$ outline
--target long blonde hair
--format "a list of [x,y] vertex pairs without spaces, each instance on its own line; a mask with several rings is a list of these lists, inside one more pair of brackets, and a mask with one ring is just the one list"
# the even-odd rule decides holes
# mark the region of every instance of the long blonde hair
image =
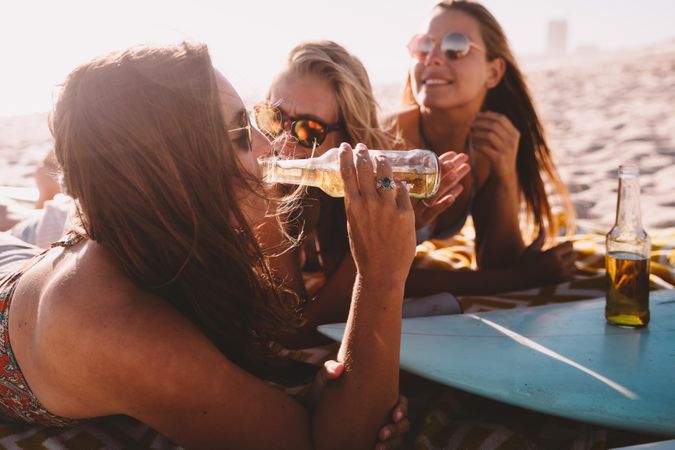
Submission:
[[326,40],[303,42],[292,49],[288,56],[287,67],[289,71],[302,75],[315,75],[327,81],[333,90],[338,105],[339,121],[345,125],[344,136],[352,145],[360,142],[365,144],[372,149],[384,149],[388,147],[390,138],[380,127],[378,119],[378,106],[373,93],[369,77],[365,68],[359,59],[351,54],[342,46],[332,41]]
[[[291,50],[287,59],[287,69],[291,74],[304,75],[313,75],[327,81],[333,92],[338,106],[338,120],[344,127],[341,138],[353,145],[363,143],[371,149],[390,149],[395,140],[381,128],[378,118],[378,108],[367,71],[359,59],[351,54],[341,45],[329,40],[303,42]],[[348,250],[348,239],[344,202],[340,199],[335,199],[311,190],[313,196],[318,196],[320,203],[317,231],[321,248],[324,272],[330,272]],[[308,216],[303,214],[303,222],[298,226],[299,230],[305,227],[304,219]]]
[[[536,228],[545,230],[547,236],[550,240],[559,233],[559,225],[554,218],[547,193],[545,180],[549,182],[554,192],[559,198],[567,216],[568,233],[574,224],[574,211],[567,188],[560,178],[553,162],[550,149],[546,141],[544,130],[538,115],[524,77],[510,48],[504,31],[493,15],[479,3],[460,0],[438,2],[434,9],[446,11],[459,11],[469,15],[478,22],[489,61],[500,57],[505,63],[505,73],[499,84],[488,91],[484,104],[485,109],[503,114],[507,117],[519,131],[521,136],[519,144],[517,160],[517,175],[526,208],[526,220],[533,234]],[[413,94],[409,71],[402,98],[403,105],[416,104]]]

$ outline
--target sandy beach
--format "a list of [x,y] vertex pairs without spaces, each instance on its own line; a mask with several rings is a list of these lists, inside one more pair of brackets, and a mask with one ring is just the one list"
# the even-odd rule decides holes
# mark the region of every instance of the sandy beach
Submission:
[[[579,219],[609,228],[614,220],[616,201],[616,170],[620,164],[632,162],[640,167],[641,173],[643,222],[648,231],[675,226],[675,41],[632,52],[569,58],[552,62],[525,63],[524,67],[544,123],[555,158],[564,180],[570,188]],[[34,187],[33,171],[52,145],[47,123],[47,114],[36,115],[0,118],[0,185]],[[378,86],[379,102],[386,111],[397,104],[398,87]]]

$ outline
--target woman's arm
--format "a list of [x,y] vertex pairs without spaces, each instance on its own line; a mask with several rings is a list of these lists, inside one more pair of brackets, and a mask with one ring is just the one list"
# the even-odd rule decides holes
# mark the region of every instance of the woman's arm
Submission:
[[352,292],[356,276],[356,267],[350,252],[347,252],[335,271],[327,278],[326,282],[317,293],[313,299],[307,303],[304,309],[303,315],[310,325],[314,327],[321,324],[340,322],[344,321],[348,315]]
[[[106,277],[92,284],[62,285],[60,298],[68,300],[68,307],[47,314],[40,328],[45,331],[39,342],[45,345],[41,367],[32,373],[49,374],[48,380],[36,394],[50,411],[66,417],[83,418],[122,413],[138,418],[187,448],[321,448],[372,448],[377,441],[378,429],[385,423],[398,398],[398,362],[403,284],[414,255],[414,218],[407,193],[401,187],[397,193],[376,191],[370,159],[362,150],[358,152],[356,168],[350,165],[352,150],[344,150],[342,154],[351,249],[358,267],[349,319],[339,354],[345,368],[344,376],[325,387],[312,414],[280,390],[252,376],[229,361],[194,325],[163,301],[137,289],[130,283],[116,283]],[[379,162],[378,175],[387,174],[387,164]],[[90,292],[96,292],[97,302],[91,302]]]
[[493,177],[488,180],[477,193],[471,212],[476,233],[475,247],[477,263],[479,268],[491,269],[507,267],[515,263],[524,251],[525,245],[523,241],[519,224],[519,191],[517,179],[508,181]]
[[504,115],[490,112],[480,112],[472,124],[471,137],[473,146],[477,153],[477,164],[490,166],[489,174],[485,182],[480,184],[472,210],[472,214],[476,231],[476,257],[480,268],[492,269],[509,266],[519,259],[525,248],[519,225],[520,199],[520,190],[516,168],[516,161],[520,136],[518,131]]
[[[376,190],[371,160],[364,146],[357,146],[355,165],[349,145],[343,144],[340,151],[340,166],[345,188],[345,198],[350,246],[357,270],[350,311],[338,359],[344,361],[346,376],[327,387],[324,394],[325,399],[316,410],[318,422],[316,430],[318,443],[333,448],[369,448],[375,441],[374,431],[386,418],[398,395],[399,346],[404,282],[415,253],[414,216],[407,192],[398,181],[395,190]],[[384,158],[377,158],[376,177],[393,177],[391,168]],[[329,436],[344,438],[330,441]],[[367,392],[370,397],[368,401],[362,394]],[[351,430],[348,438],[343,430]]]
[[508,268],[468,270],[428,269],[419,268],[412,270],[406,282],[406,296],[423,296],[441,292],[449,292],[458,295],[492,294],[524,289],[558,283],[572,278],[575,270],[575,260],[573,248],[570,241],[544,251],[537,251],[526,254]]

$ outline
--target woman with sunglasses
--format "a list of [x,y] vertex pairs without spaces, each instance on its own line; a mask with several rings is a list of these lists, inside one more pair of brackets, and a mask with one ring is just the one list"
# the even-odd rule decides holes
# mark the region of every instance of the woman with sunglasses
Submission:
[[[320,155],[344,141],[352,143],[361,142],[374,149],[389,149],[395,145],[395,138],[384,133],[378,121],[377,108],[367,72],[361,62],[340,45],[331,41],[313,41],[299,44],[288,55],[286,67],[273,80],[266,101],[254,107],[257,126],[272,139],[278,139],[276,148],[291,158],[303,158]],[[303,297],[315,299],[304,306],[303,315],[307,320],[306,329],[311,335],[313,327],[319,324],[345,320],[349,305],[350,292],[356,271],[349,249],[347,228],[343,201],[329,196],[317,188],[308,188],[302,198],[301,214],[293,219],[296,226],[294,234],[303,236],[296,260],[287,257],[276,270],[286,272],[286,277]],[[450,152],[441,156],[443,174],[443,186],[435,196],[426,200],[440,212],[450,204],[461,190],[456,181],[469,171],[465,156]],[[306,283],[298,270],[298,265],[303,269]],[[311,341],[303,339],[301,344],[306,345]]]
[[[426,148],[440,154],[450,149],[466,154],[471,162],[471,175],[462,180],[463,192],[457,200],[434,220],[425,221],[421,238],[450,236],[458,232],[471,214],[476,233],[476,254],[479,271],[451,273],[440,269],[421,269],[408,283],[408,290],[419,293],[449,289],[460,294],[501,292],[563,281],[573,275],[575,256],[570,242],[541,251],[544,240],[552,241],[558,230],[546,189],[547,182],[567,208],[567,217],[573,216],[566,188],[557,173],[527,86],[509,47],[504,32],[494,17],[481,4],[465,1],[446,1],[436,5],[423,34],[414,36],[408,45],[411,61],[403,97],[406,108],[386,120],[388,132],[401,134],[408,148]],[[521,232],[520,211],[523,203],[526,208],[526,237]],[[418,219],[424,216],[417,211],[426,207],[423,201],[415,206]]]
[[378,431],[398,397],[398,355],[404,282],[414,254],[414,219],[408,195],[399,183],[391,189],[376,189],[376,180],[393,175],[387,161],[379,160],[374,169],[365,146],[341,145],[340,168],[345,186],[346,211],[356,271],[349,323],[339,359],[324,368],[307,397],[294,399],[279,388],[312,379],[316,370],[295,365],[277,350],[301,323],[296,301],[269,267],[270,253],[284,243],[280,227],[265,218],[270,205],[261,184],[255,153],[268,153],[269,142],[249,126],[241,98],[213,65],[205,45],[186,43],[167,47],[140,47],[98,58],[73,70],[61,91],[51,125],[65,189],[77,201],[79,224],[65,239],[38,255],[35,248],[0,234],[0,413],[7,418],[45,426],[74,426],[89,418],[123,414],[140,420],[187,448],[372,448],[375,444],[391,446],[405,429],[405,405],[394,413],[397,424],[384,429],[378,444]]

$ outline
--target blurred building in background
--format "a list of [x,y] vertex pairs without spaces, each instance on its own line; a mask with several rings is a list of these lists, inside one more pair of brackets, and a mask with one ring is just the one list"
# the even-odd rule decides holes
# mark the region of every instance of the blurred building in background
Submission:
[[548,28],[547,45],[547,56],[564,56],[567,52],[568,26],[566,20],[554,20],[549,22]]

